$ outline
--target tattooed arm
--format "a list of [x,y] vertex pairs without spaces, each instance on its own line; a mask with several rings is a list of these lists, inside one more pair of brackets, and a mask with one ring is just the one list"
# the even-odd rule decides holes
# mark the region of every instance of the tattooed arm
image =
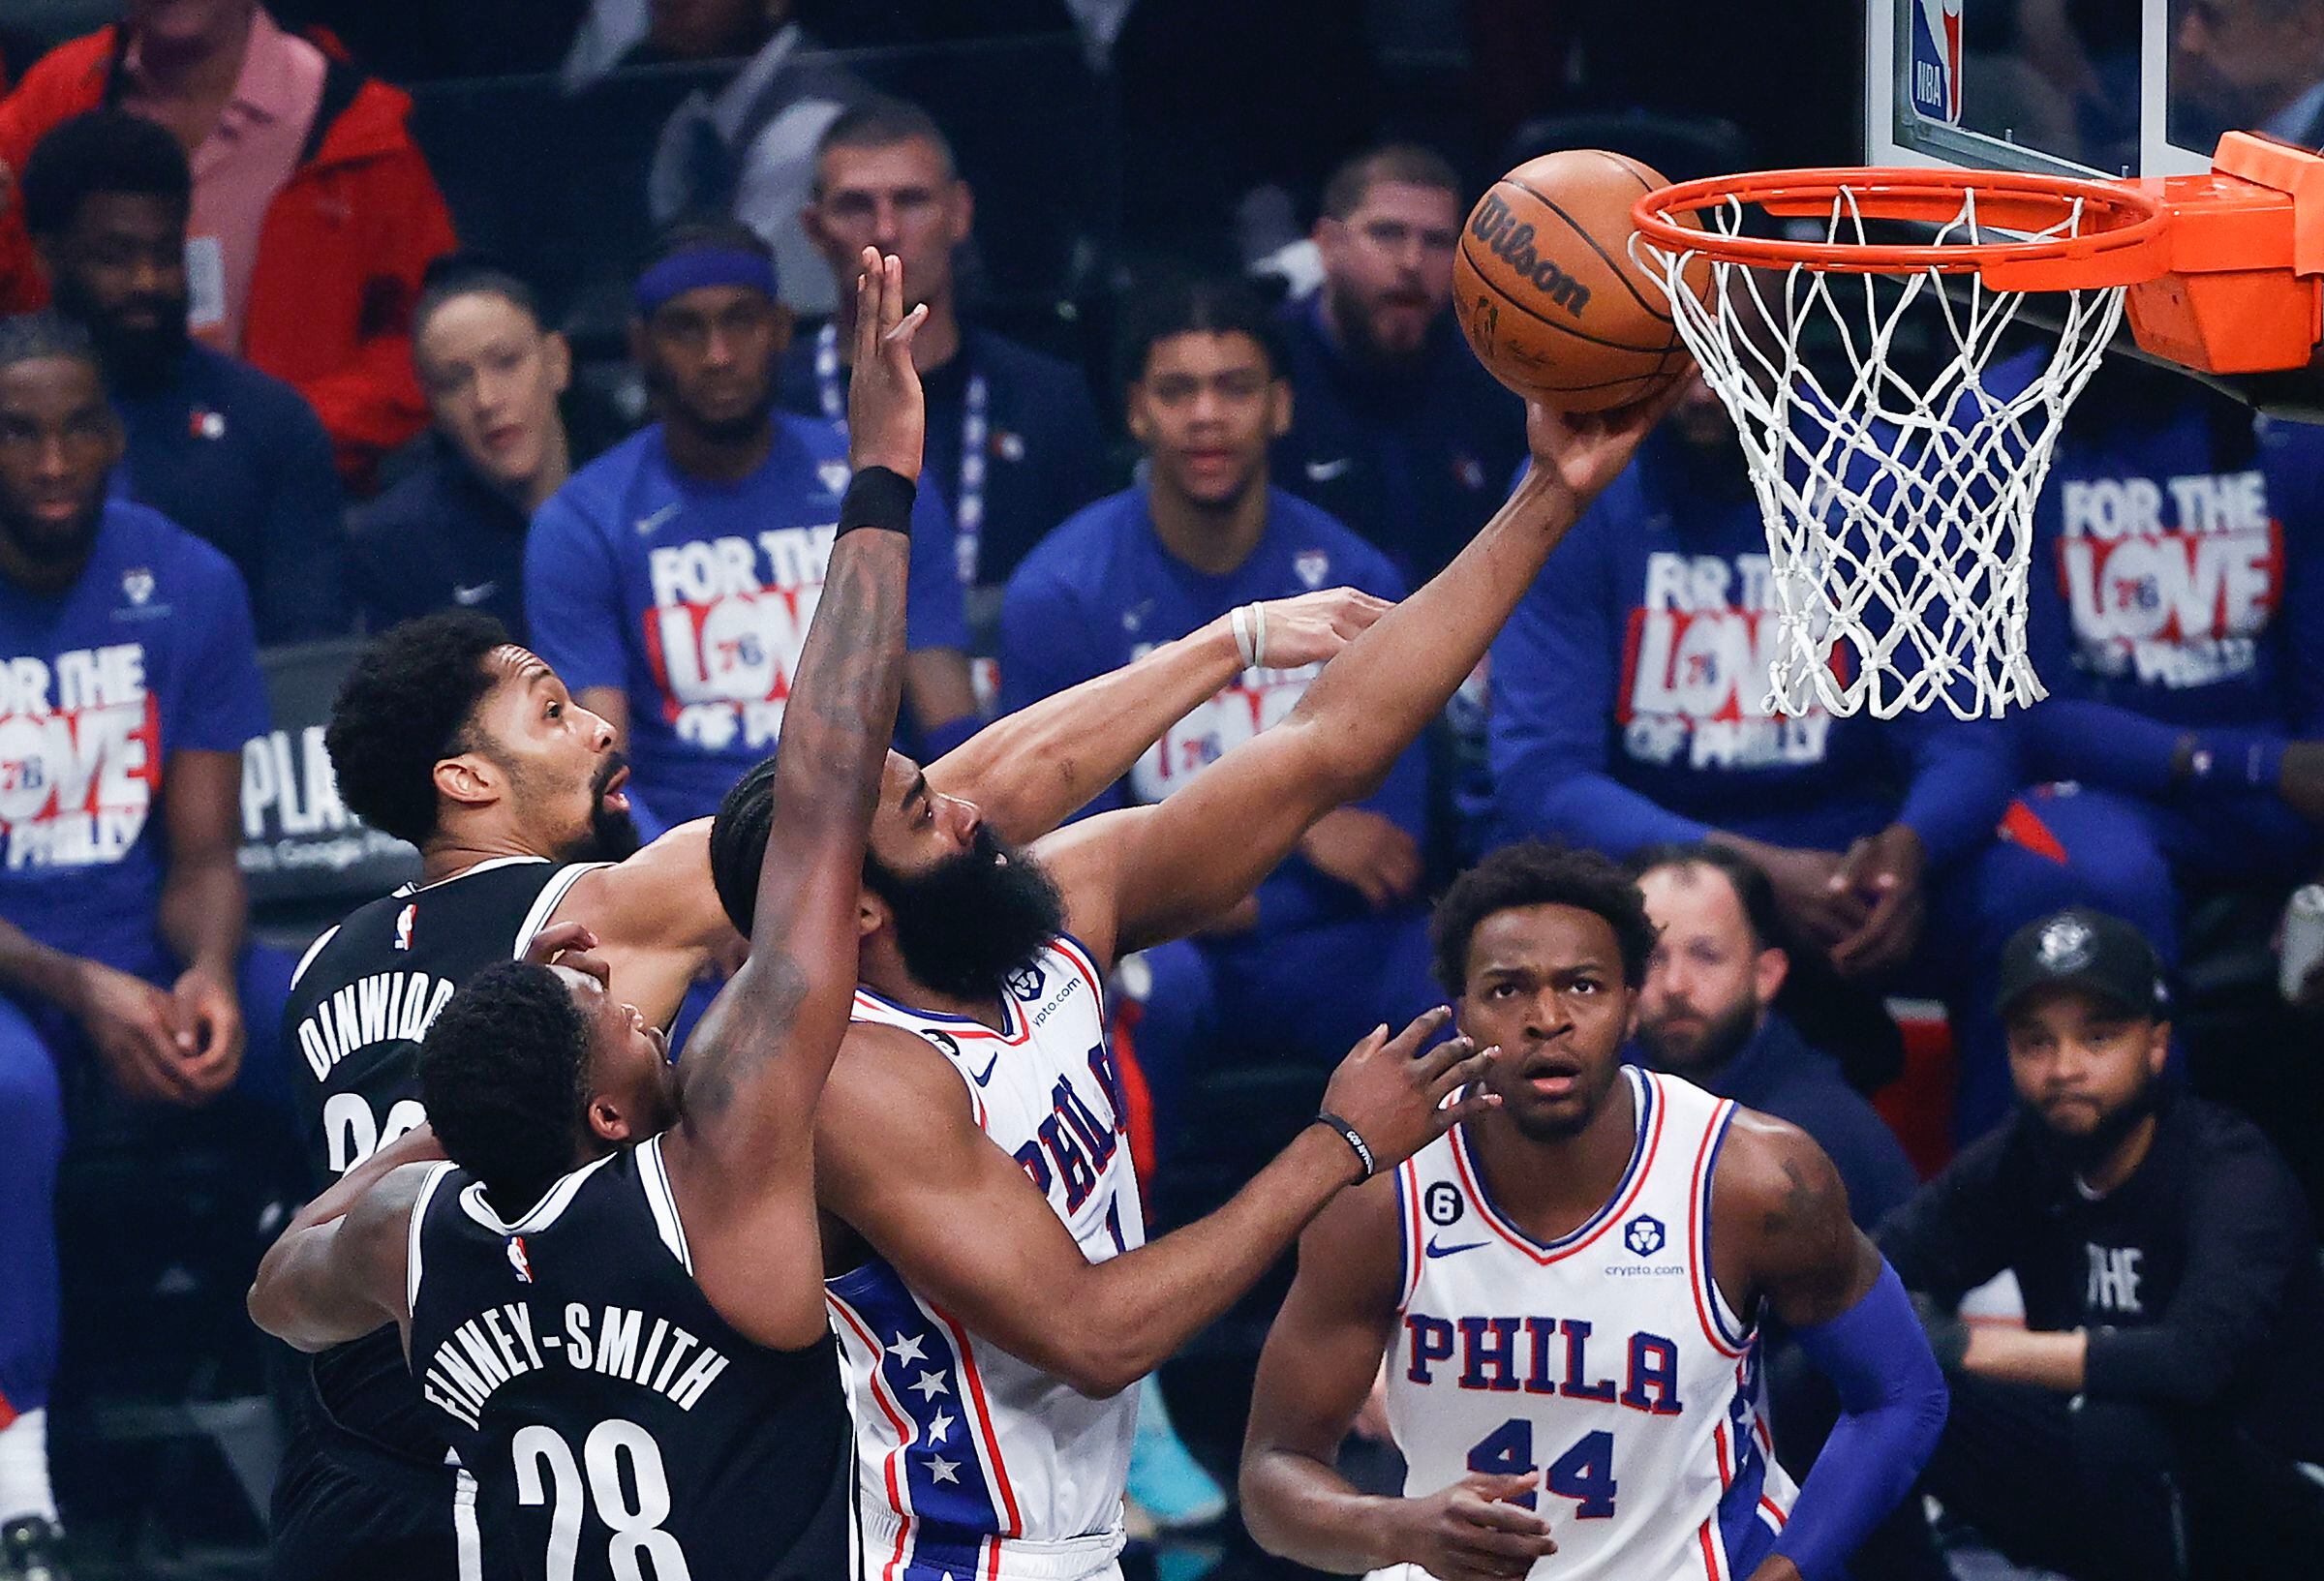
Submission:
[[1751,1571],[1753,1581],[1837,1581],[1865,1535],[1905,1496],[1937,1444],[1948,1405],[1945,1385],[1899,1279],[1850,1218],[1845,1187],[1826,1154],[1798,1128],[1738,1109],[1716,1167],[1713,1185],[1713,1264],[1718,1285],[1747,1323],[1763,1310],[1781,1319],[1808,1358],[1834,1384],[1842,1414],[1803,1484],[1780,1536]]
[[851,458],[857,470],[797,670],[775,760],[772,827],[758,875],[750,954],[696,1028],[683,1065],[679,1121],[661,1143],[698,1282],[713,1305],[742,1332],[765,1345],[802,1349],[826,1333],[811,1172],[813,1110],[847,1025],[857,968],[856,914],[866,844],[903,678],[909,485],[920,471],[925,403],[910,358],[910,340],[926,310],[904,315],[901,264],[866,251],[850,397]]

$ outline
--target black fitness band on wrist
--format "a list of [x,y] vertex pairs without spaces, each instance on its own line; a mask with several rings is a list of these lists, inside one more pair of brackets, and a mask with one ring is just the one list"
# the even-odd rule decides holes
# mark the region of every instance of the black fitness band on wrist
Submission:
[[1355,1154],[1361,1168],[1361,1179],[1369,1180],[1375,1173],[1377,1169],[1375,1156],[1366,1141],[1356,1128],[1344,1119],[1329,1111],[1319,1111],[1312,1123],[1322,1124],[1333,1130],[1344,1140]]
[[873,466],[855,471],[841,502],[836,536],[860,528],[877,528],[909,535],[912,505],[916,497],[916,484],[889,468]]

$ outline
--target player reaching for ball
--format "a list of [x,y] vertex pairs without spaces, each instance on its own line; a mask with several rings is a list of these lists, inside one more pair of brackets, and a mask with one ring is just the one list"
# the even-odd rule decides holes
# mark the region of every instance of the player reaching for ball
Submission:
[[[1233,749],[1162,803],[1100,815],[1019,850],[995,837],[971,806],[933,792],[906,762],[894,760],[870,842],[858,916],[863,991],[816,1117],[816,1176],[828,1269],[857,1425],[859,1547],[867,1575],[1069,1581],[1114,1573],[1138,1383],[1247,1290],[1333,1195],[1423,1143],[1454,1116],[1434,1102],[1450,1072],[1478,1068],[1457,1040],[1421,1063],[1406,1058],[1442,1021],[1435,1011],[1389,1044],[1385,1027],[1360,1045],[1326,1089],[1327,1111],[1220,1211],[1147,1245],[1105,1036],[1100,983],[1118,955],[1185,934],[1241,899],[1330,809],[1366,793],[1467,677],[1551,548],[1662,414],[1664,402],[1582,418],[1531,410],[1532,473],[1450,566],[1348,645],[1280,723]],[[722,806],[711,844],[714,878],[744,927],[769,812],[769,786],[755,771]]]
[[[1435,913],[1437,963],[1466,1035],[1504,1050],[1483,1086],[1499,1097],[1400,1168],[1334,1201],[1302,1238],[1298,1278],[1267,1342],[1255,1389],[1241,1475],[1246,1522],[1264,1548],[1328,1571],[1382,1571],[1382,1581],[1835,1581],[1863,1536],[1903,1496],[1937,1444],[1947,1391],[1899,1279],[1850,1219],[1845,1190],[1828,1157],[1799,1129],[1622,1061],[1621,1051],[1655,933],[1636,886],[1603,856],[1529,842],[1502,848],[1452,885]],[[1836,1387],[1843,1414],[1797,1494],[1771,1453],[1760,1403],[1758,1323],[1772,1314]],[[1337,1449],[1385,1358],[1387,1415],[1408,1467],[1402,1499],[1361,1495],[1333,1469]]]

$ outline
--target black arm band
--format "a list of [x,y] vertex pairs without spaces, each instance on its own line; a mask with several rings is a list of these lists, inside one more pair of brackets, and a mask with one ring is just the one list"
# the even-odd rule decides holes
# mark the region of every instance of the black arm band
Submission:
[[860,528],[878,528],[909,535],[911,511],[916,495],[916,484],[890,469],[873,465],[855,471],[842,499],[837,530],[839,536]]
[[1313,1123],[1322,1124],[1337,1132],[1354,1152],[1362,1170],[1361,1179],[1369,1180],[1376,1172],[1377,1167],[1375,1155],[1359,1131],[1344,1119],[1329,1111],[1319,1111]]

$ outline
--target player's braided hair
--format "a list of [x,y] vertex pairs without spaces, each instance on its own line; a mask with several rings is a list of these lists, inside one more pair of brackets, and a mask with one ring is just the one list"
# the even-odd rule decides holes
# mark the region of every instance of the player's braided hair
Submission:
[[448,1158],[480,1178],[497,1208],[505,1214],[521,1213],[575,1165],[587,1106],[590,1041],[587,1023],[566,986],[549,967],[522,961],[503,961],[486,967],[458,990],[430,1026],[418,1058],[422,1104]]
[[495,683],[483,659],[511,639],[498,620],[474,611],[445,611],[396,625],[370,645],[349,673],[334,703],[324,738],[342,802],[364,822],[395,837],[422,845],[435,833],[440,809],[432,772],[438,761],[471,748],[468,734],[474,710]]
[[1449,993],[1459,995],[1466,982],[1469,947],[1475,931],[1487,918],[1505,910],[1557,904],[1593,913],[1605,920],[1615,934],[1627,985],[1639,986],[1658,936],[1635,880],[1602,853],[1530,839],[1498,849],[1459,876],[1437,903],[1430,924],[1436,976]]
[[772,754],[755,765],[729,789],[713,822],[708,849],[714,885],[729,922],[747,937],[751,933],[758,881],[774,815],[773,784],[778,761]]

